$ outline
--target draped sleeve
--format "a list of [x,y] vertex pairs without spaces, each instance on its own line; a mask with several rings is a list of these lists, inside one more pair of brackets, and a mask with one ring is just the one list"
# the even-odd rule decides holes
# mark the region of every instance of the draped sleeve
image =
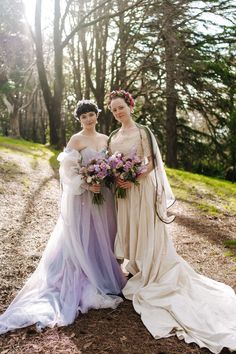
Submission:
[[[154,135],[148,127],[136,124],[140,129],[146,133],[147,138],[149,147],[151,154],[147,155],[152,157],[154,168],[151,174],[155,188],[156,193],[155,204],[155,210],[160,220],[165,223],[171,223],[175,219],[175,215],[168,215],[167,211],[169,207],[171,207],[175,201],[175,198],[168,180],[158,145]],[[147,141],[144,140],[143,143],[147,154],[149,151],[147,147],[145,147]]]
[[79,172],[81,165],[82,158],[80,153],[77,150],[73,149],[65,148],[64,151],[59,154],[57,159],[60,163],[59,174],[63,192],[74,195],[79,195],[81,194],[86,190],[82,187],[83,181]]
[[147,134],[147,132],[143,129],[141,129],[142,143],[142,148],[144,157],[151,157],[152,155],[151,148]]

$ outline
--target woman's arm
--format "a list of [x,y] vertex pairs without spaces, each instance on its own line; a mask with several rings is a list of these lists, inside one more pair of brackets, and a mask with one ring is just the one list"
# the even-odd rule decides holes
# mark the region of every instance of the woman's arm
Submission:
[[152,158],[151,156],[146,159],[148,159],[148,163],[146,164],[145,165],[145,170],[142,172],[141,173],[137,178],[139,180],[144,178],[148,176],[148,175],[154,168]]
[[[69,151],[72,150],[69,154],[74,154],[72,158],[66,158],[61,160],[60,173],[61,178],[63,182],[67,184],[69,186],[70,184],[72,190],[76,190],[76,186],[77,184],[79,189],[80,188],[90,191],[94,193],[100,193],[101,187],[100,185],[89,185],[83,181],[81,181],[81,175],[79,178],[79,174],[78,171],[80,167],[77,155],[74,155],[77,153],[79,156],[79,150],[81,150],[81,140],[78,135],[73,135],[70,139],[66,147]],[[78,179],[78,184],[77,182]],[[77,193],[80,194],[82,193]]]
[[[152,159],[151,157],[148,157],[148,162],[149,163],[145,164],[145,169],[137,178],[137,180],[140,180],[147,177],[148,175],[154,168],[153,164]],[[132,187],[133,183],[134,182],[126,181],[122,180],[121,178],[117,178],[116,182],[118,186],[124,189],[128,189]]]

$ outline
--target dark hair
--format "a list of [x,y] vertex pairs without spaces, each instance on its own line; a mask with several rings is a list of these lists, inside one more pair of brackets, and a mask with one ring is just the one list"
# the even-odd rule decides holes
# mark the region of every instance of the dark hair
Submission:
[[98,113],[101,111],[98,107],[93,101],[89,100],[79,100],[77,104],[74,113],[74,118],[78,120],[83,113],[94,112],[97,114]]
[[108,95],[108,102],[107,102],[109,109],[111,105],[111,101],[114,99],[119,98],[125,99],[124,100],[129,107],[133,108],[134,106],[134,100],[132,96],[129,92],[128,92],[124,90],[120,89],[119,90],[115,90],[110,92]]

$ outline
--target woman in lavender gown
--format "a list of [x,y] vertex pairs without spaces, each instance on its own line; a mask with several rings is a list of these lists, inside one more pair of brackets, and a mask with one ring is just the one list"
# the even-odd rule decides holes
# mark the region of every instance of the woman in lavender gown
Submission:
[[61,210],[58,220],[37,268],[5,312],[0,317],[0,334],[19,328],[35,324],[39,330],[45,327],[62,326],[71,324],[80,312],[85,314],[89,309],[110,308],[116,308],[122,300],[119,295],[125,283],[125,278],[113,254],[113,245],[116,232],[116,224],[114,202],[112,195],[107,188],[102,187],[102,193],[105,199],[102,205],[93,205],[92,200],[93,193],[100,193],[101,185],[89,186],[85,184],[78,173],[79,167],[87,163],[90,159],[104,156],[107,142],[107,136],[99,133],[95,130],[99,109],[93,102],[85,100],[79,102],[75,111],[76,118],[81,122],[82,130],[78,133],[72,136],[65,150],[59,155],[61,183],[62,187]]

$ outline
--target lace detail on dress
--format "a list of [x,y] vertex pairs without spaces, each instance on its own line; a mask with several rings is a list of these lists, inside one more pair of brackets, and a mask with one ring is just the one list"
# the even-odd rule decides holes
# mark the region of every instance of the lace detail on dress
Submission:
[[118,132],[115,136],[111,138],[110,145],[110,151],[112,154],[118,151],[123,153],[127,156],[131,151],[135,150],[138,156],[142,159],[151,155],[150,146],[149,148],[148,139],[145,131],[139,131],[139,129],[136,130],[130,134],[121,134]]

